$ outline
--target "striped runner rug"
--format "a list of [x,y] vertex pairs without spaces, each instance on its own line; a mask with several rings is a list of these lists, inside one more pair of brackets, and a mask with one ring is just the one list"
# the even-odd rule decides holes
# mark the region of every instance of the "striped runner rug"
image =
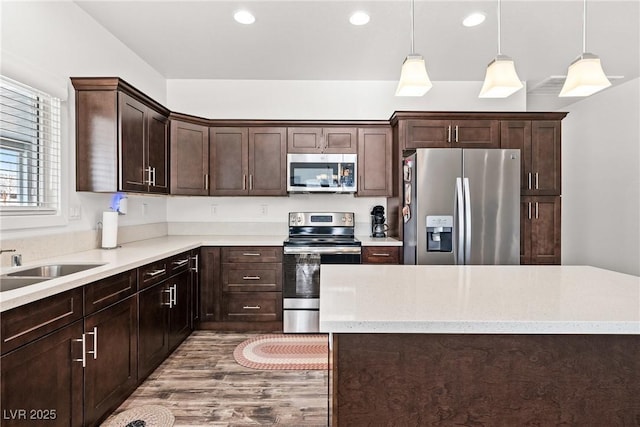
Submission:
[[289,334],[268,334],[251,338],[243,342],[236,347],[233,354],[237,363],[248,368],[263,370],[327,370],[329,365],[328,337],[324,334],[311,335]]

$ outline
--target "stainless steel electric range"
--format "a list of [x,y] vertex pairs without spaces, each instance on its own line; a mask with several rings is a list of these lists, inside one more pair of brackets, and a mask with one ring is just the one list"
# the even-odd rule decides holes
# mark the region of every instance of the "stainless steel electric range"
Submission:
[[319,332],[320,276],[320,264],[359,264],[361,260],[361,242],[355,238],[355,222],[354,213],[348,212],[290,212],[289,217],[289,237],[284,243],[283,318],[284,333],[310,333]]

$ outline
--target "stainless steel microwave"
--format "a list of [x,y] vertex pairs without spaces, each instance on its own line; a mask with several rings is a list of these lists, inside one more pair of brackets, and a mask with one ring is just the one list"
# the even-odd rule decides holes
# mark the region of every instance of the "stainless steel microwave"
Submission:
[[353,193],[357,191],[357,154],[287,154],[287,192],[321,192],[344,193]]

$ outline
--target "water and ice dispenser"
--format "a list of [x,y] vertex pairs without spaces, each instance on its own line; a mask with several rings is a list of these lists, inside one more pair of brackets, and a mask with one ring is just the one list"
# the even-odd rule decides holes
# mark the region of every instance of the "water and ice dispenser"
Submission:
[[453,228],[453,216],[431,215],[427,215],[426,220],[427,252],[452,252]]

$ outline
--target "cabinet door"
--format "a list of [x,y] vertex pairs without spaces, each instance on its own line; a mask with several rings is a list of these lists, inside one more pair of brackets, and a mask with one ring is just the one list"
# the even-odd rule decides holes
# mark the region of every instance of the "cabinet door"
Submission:
[[531,170],[533,174],[533,194],[542,195],[561,195],[561,151],[560,142],[561,134],[559,121],[532,121],[532,128],[531,144],[532,154],[532,162]]
[[248,195],[248,128],[233,128],[229,127],[225,128],[221,128],[210,128],[210,156],[209,165],[211,185],[210,191],[210,195]]
[[[1,391],[0,396],[3,415],[2,425],[7,427],[39,425],[61,427],[83,426],[83,370],[82,363],[74,360],[82,358],[82,343],[75,341],[81,338],[83,331],[81,320],[7,354],[0,359],[1,379]],[[39,415],[38,419],[30,418],[31,414]]]
[[323,128],[322,145],[322,153],[335,153],[339,154],[352,153],[357,153],[357,128],[348,127],[348,128]]
[[192,321],[191,326],[192,330],[197,328],[200,321],[200,263],[199,265],[200,257],[200,249],[195,249],[190,252],[191,260],[190,266],[191,282],[191,315]]
[[209,127],[200,125],[172,120],[171,125],[171,194],[184,195],[208,195],[209,177]]
[[286,128],[266,127],[264,128],[249,128],[249,194],[254,195],[273,196],[286,195]]
[[169,188],[168,183],[168,162],[169,158],[168,135],[168,118],[148,108],[147,113],[148,117],[147,126],[147,147],[148,159],[145,167],[151,169],[152,181],[149,186],[148,191],[151,193],[159,193],[164,194],[168,193]]
[[139,293],[138,340],[138,379],[141,380],[145,378],[162,362],[169,352],[168,332],[168,315],[169,291],[164,281]]
[[310,127],[293,127],[287,129],[287,153],[320,153],[322,149],[322,128]]
[[560,227],[561,215],[561,200],[559,196],[541,196],[537,197],[523,197],[521,215],[521,264],[554,264],[559,265],[561,261],[561,231]]
[[190,276],[189,271],[185,271],[171,278],[167,282],[167,286],[173,288],[173,301],[169,309],[169,348],[170,350],[178,346],[191,332],[191,312],[190,307],[191,303],[190,292]]
[[391,129],[385,128],[359,128],[358,133],[358,196],[384,196],[388,197],[392,196],[392,142]]
[[449,120],[407,120],[407,132],[404,149],[431,148],[447,148],[451,146],[452,128]]
[[119,144],[119,160],[120,166],[119,175],[120,189],[124,191],[146,192],[148,188],[148,174],[145,169],[147,166],[147,144],[145,143],[147,128],[147,107],[124,93],[119,93],[119,129],[120,135]]
[[501,131],[500,142],[500,147],[504,149],[520,149],[521,153],[521,194],[528,194],[532,187],[533,179],[531,171],[531,121],[502,121],[500,127]]
[[84,395],[85,405],[85,425],[95,425],[105,417],[122,402],[135,388],[137,384],[137,297],[133,296],[125,300],[85,318],[85,326],[87,354],[87,361],[85,371],[85,391]]
[[221,320],[220,315],[221,287],[220,282],[221,270],[221,262],[220,264],[221,252],[219,247],[202,247],[200,251],[200,322],[212,322]]
[[499,148],[500,144],[500,122],[497,120],[455,120],[451,122],[452,134],[451,142],[453,147],[470,148]]

